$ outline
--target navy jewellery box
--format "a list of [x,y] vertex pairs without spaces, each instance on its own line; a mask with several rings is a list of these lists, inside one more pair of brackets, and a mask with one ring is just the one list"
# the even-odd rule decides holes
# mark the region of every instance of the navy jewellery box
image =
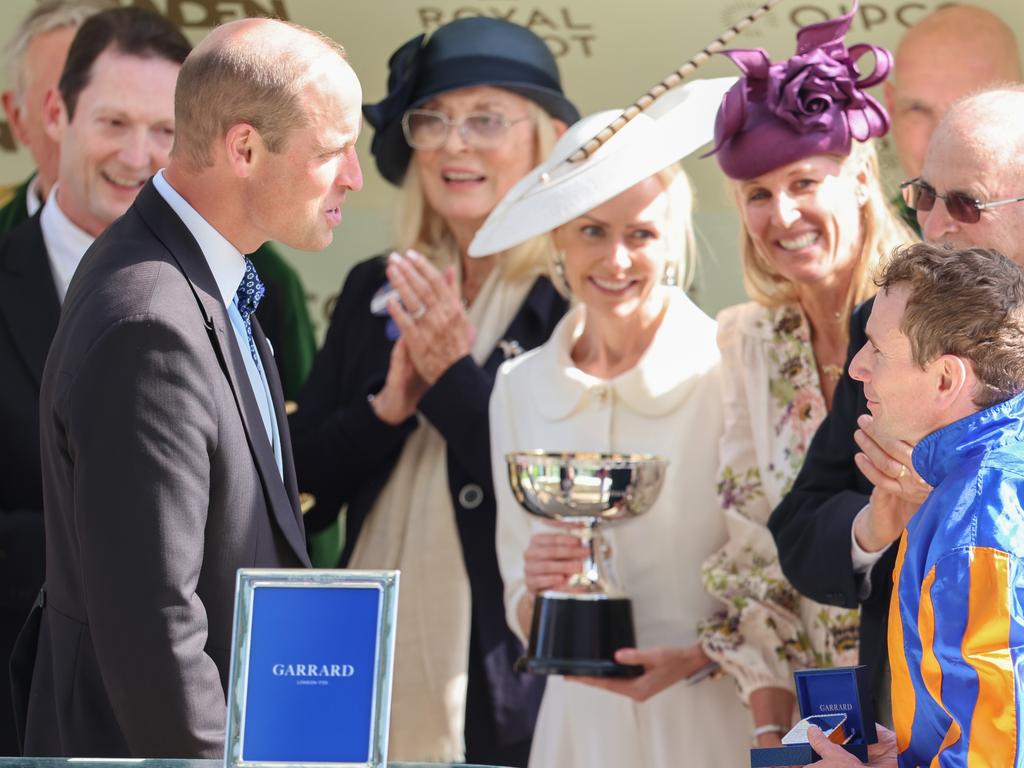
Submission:
[[774,768],[780,766],[806,765],[821,759],[806,742],[806,732],[809,725],[818,725],[832,741],[843,745],[845,749],[866,763],[868,745],[877,742],[874,711],[866,665],[804,670],[794,673],[797,700],[802,720],[783,739],[783,747],[755,748],[751,750],[751,768]]

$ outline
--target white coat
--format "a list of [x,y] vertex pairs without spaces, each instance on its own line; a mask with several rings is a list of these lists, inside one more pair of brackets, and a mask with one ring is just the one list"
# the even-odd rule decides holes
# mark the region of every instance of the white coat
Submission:
[[[504,583],[507,621],[517,633],[516,606],[525,592],[523,554],[533,533],[552,529],[529,515],[516,503],[508,482],[504,455],[517,450],[586,451],[657,454],[670,460],[660,498],[645,515],[605,529],[611,549],[613,573],[632,600],[638,647],[686,646],[697,642],[697,623],[719,608],[701,585],[701,562],[725,542],[725,529],[716,494],[717,447],[723,428],[715,324],[680,291],[666,288],[669,306],[652,342],[635,367],[611,380],[598,379],[574,367],[570,352],[583,327],[586,309],[579,305],[561,320],[546,345],[501,366],[490,404],[491,437],[497,507],[497,550]],[[726,767],[749,765],[749,721],[731,679],[706,680],[691,687],[681,681],[643,703],[553,676],[548,681],[531,752],[530,768],[590,768],[596,765],[635,765],[647,768],[675,768],[681,765]]]

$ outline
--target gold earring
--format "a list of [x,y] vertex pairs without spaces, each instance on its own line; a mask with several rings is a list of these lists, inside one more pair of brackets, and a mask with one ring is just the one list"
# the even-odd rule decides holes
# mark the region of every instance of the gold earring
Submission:
[[559,286],[568,297],[573,294],[566,276],[565,265],[565,258],[564,251],[559,249],[555,251],[553,261],[554,273]]

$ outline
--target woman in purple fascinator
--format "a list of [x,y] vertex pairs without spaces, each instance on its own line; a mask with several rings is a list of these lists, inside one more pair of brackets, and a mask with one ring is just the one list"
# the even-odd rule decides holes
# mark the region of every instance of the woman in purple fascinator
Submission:
[[845,360],[849,319],[854,306],[873,295],[875,270],[895,247],[916,238],[888,206],[872,141],[890,128],[888,114],[866,89],[883,81],[893,62],[889,51],[866,43],[847,47],[844,39],[856,12],[856,1],[847,15],[800,29],[794,56],[774,63],[763,49],[726,51],[744,75],[723,99],[716,119],[714,155],[728,178],[740,213],[743,275],[751,302],[726,309],[718,316],[718,343],[721,350],[726,430],[720,442],[718,489],[729,537],[726,545],[703,563],[705,587],[724,604],[721,613],[701,627],[704,650],[735,677],[754,717],[754,740],[760,746],[777,746],[794,719],[793,669],[857,664],[858,612],[822,605],[798,595],[782,574],[774,541],[766,525],[771,512],[793,483],[817,428],[828,411]]

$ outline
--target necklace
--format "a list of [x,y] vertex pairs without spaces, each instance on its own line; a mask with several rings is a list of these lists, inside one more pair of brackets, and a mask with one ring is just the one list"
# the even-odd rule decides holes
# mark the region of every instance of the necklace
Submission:
[[832,381],[837,381],[842,375],[845,367],[841,364],[826,364],[821,366],[821,371],[823,378]]

